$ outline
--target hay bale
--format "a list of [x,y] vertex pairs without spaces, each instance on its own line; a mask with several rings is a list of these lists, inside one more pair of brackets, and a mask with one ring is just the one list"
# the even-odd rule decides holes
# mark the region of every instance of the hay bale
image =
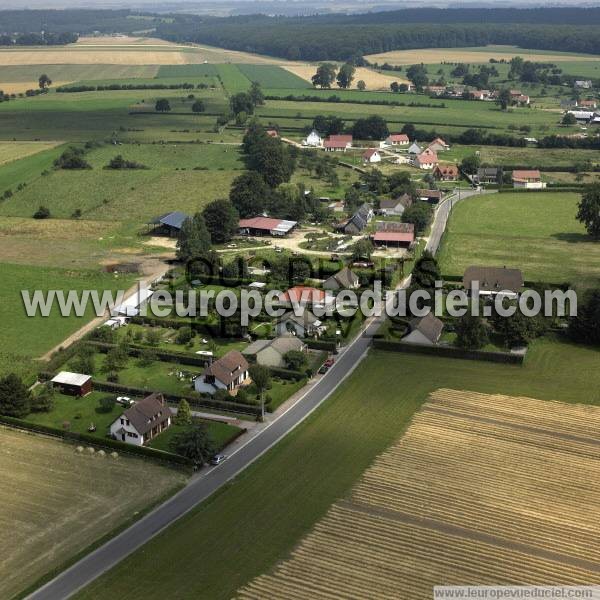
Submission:
[[86,450],[89,454],[93,454],[95,453],[95,449],[92,447],[87,447]]
[[116,459],[120,456],[119,455],[116,451],[114,451],[110,454],[111,458]]
[[98,456],[104,457],[106,456],[106,452],[103,450],[99,450],[97,454],[98,454]]
[[84,451],[84,447],[82,446],[77,446],[76,448],[76,452],[79,453],[83,453]]

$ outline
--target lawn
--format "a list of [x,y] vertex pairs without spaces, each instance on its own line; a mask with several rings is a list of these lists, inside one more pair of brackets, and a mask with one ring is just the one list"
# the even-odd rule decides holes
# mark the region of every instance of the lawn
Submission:
[[10,598],[21,592],[51,570],[56,569],[100,538],[110,533],[168,494],[172,493],[186,481],[180,472],[139,459],[121,456],[117,459],[84,453],[78,454],[73,445],[45,437],[0,427],[0,471],[3,482],[0,491],[0,501],[4,509],[0,518],[0,547],[11,550],[4,553],[0,571],[0,597]]
[[[264,573],[289,554],[302,537],[323,516],[334,501],[345,496],[361,475],[383,451],[398,439],[428,394],[441,387],[565,401],[600,404],[600,372],[597,368],[600,351],[542,338],[532,345],[524,366],[517,366],[373,351],[348,380],[322,407],[229,485],[80,593],[77,598],[110,598],[120,594],[132,599],[162,598],[165,594],[216,599],[234,597],[238,589],[258,574]],[[156,572],[156,562],[174,556],[185,556],[186,560],[172,562],[168,574]],[[572,373],[585,373],[585,378],[574,377]]]
[[580,195],[573,193],[506,193],[475,196],[460,202],[454,209],[444,236],[439,258],[443,275],[462,275],[468,265],[506,266],[522,269],[525,280],[555,283],[568,282],[581,285],[597,285],[600,281],[600,244],[594,241],[586,234],[584,226],[575,219]]
[[471,147],[472,151],[479,150],[482,162],[492,165],[528,166],[532,168],[542,168],[552,166],[572,166],[577,163],[582,163],[589,161],[593,164],[598,164],[600,160],[599,151],[578,149],[550,149],[529,147],[525,148],[515,148],[491,146],[484,146],[480,147]]

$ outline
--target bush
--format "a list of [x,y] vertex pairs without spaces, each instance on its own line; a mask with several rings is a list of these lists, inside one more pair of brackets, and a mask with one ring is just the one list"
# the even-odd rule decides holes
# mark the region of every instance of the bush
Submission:
[[36,212],[32,215],[34,219],[46,219],[51,217],[51,215],[50,211],[47,207],[43,206],[40,206]]

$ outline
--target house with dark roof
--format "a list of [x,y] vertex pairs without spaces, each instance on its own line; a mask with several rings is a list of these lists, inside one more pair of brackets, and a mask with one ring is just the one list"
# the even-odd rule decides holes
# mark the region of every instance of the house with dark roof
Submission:
[[260,365],[279,368],[286,368],[287,364],[284,356],[290,351],[303,352],[307,352],[307,346],[301,339],[290,333],[286,334],[273,339],[256,340],[241,352],[244,356]]
[[180,211],[173,211],[156,217],[149,222],[148,226],[152,228],[154,234],[168,235],[170,237],[178,237],[184,222],[190,216]]
[[405,193],[398,198],[386,199],[381,200],[378,211],[379,214],[387,216],[401,216],[404,212],[406,208],[408,208],[412,205],[413,201],[412,197],[409,194]]
[[326,290],[330,290],[334,291],[346,289],[356,289],[360,287],[360,281],[358,276],[347,267],[345,267],[337,273],[329,277],[323,284],[323,288]]
[[300,338],[317,337],[325,330],[325,327],[319,319],[309,310],[305,309],[298,314],[293,311],[286,312],[279,320],[276,327],[277,335],[281,336],[291,334]]
[[238,388],[242,385],[250,383],[249,368],[248,362],[241,352],[236,350],[232,350],[219,359],[211,363],[205,370],[203,374],[197,377],[194,381],[195,392],[213,394],[222,389],[228,391],[232,396],[236,393]]
[[479,167],[474,178],[474,183],[479,184],[496,184],[500,185],[503,181],[503,169],[500,167]]
[[502,267],[470,266],[465,270],[463,278],[463,288],[470,293],[477,287],[480,295],[494,296],[499,294],[511,298],[517,298],[523,288],[524,284],[522,272],[518,269]]
[[349,235],[356,235],[362,232],[373,217],[373,211],[369,204],[364,203],[351,217],[340,223],[335,227],[337,230]]
[[426,316],[415,318],[410,320],[409,325],[410,332],[402,338],[403,342],[407,343],[427,345],[433,345],[438,344],[442,334],[444,326],[442,321],[429,312]]
[[434,204],[438,204],[443,198],[443,193],[441,190],[421,189],[417,189],[417,195],[421,201],[428,202]]
[[141,400],[136,402],[119,416],[110,426],[110,434],[113,439],[138,446],[142,446],[168,428],[172,424],[173,413],[166,403],[164,396],[160,393],[154,393]]

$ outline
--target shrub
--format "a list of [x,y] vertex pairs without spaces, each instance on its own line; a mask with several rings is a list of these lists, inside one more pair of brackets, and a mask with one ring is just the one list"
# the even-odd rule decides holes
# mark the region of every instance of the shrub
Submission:
[[36,212],[32,215],[34,219],[46,219],[51,217],[51,215],[50,211],[47,207],[43,206],[40,206]]

